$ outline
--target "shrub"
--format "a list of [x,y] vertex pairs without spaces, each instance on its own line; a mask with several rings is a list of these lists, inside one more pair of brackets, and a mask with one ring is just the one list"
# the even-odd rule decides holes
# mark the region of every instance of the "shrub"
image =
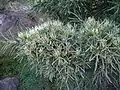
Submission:
[[21,61],[27,61],[27,65],[29,66],[28,70],[30,70],[34,72],[37,77],[43,77],[48,80],[47,81],[51,87],[51,90],[55,90],[59,89],[64,90],[75,90],[73,89],[79,90],[83,89],[88,90],[92,88],[93,90],[96,89],[110,89],[111,87],[115,88],[119,88],[119,81],[118,79],[120,71],[119,69],[120,57],[120,38],[119,31],[120,29],[114,24],[115,23],[105,19],[104,21],[97,21],[93,18],[88,18],[81,26],[79,29],[75,30],[76,28],[68,24],[64,26],[61,22],[57,21],[53,21],[47,22],[41,25],[34,28],[30,29],[26,32],[22,32],[18,34],[18,38],[17,45],[18,51],[16,57]]
[[88,63],[89,61],[89,67],[90,65],[93,75],[93,83],[96,85],[100,86],[102,90],[106,89],[104,88],[109,89],[107,86],[109,87],[110,84],[114,85],[113,86],[118,88],[119,86],[119,82],[118,78],[119,76],[119,72],[120,54],[120,34],[119,36],[120,29],[114,23],[110,21],[105,19],[105,20],[101,22],[96,20],[92,18],[88,18],[88,20],[84,22],[82,27],[80,29],[77,36],[79,36],[79,41],[81,42],[82,48],[81,48],[84,54],[84,61],[85,59]]
[[118,22],[120,22],[119,20],[120,14],[119,16],[120,10],[119,11],[120,5],[120,1],[118,0],[51,0],[53,1],[49,0],[34,0],[38,3],[35,3],[34,10],[37,11],[38,11],[49,14],[53,19],[58,19],[62,21],[62,22],[66,22],[66,23],[70,22],[79,24],[81,21],[89,17],[93,16],[97,19],[101,19],[108,18],[112,20],[114,20]]
[[[77,85],[78,81],[79,78],[84,77],[83,72],[84,74],[84,65],[85,63],[81,57],[79,44],[77,42],[75,38],[75,32],[72,28],[71,25],[63,26],[63,24],[57,21],[53,21],[55,22],[48,22],[43,24],[43,25],[36,27],[29,31],[24,33],[21,33],[18,35],[22,42],[21,41],[22,46],[20,46],[18,54],[18,58],[26,58],[32,70],[35,70],[37,76],[38,75],[42,75],[46,78],[48,78],[50,82],[55,84],[54,88],[58,88],[63,90],[62,87],[69,89],[71,85],[69,84]],[[74,88],[73,86],[72,88]]]
[[[83,20],[84,17],[85,19],[88,13],[87,14],[86,3],[85,1],[87,0],[51,0],[53,1],[49,0],[39,0],[35,5],[33,8],[35,11],[39,11],[43,13],[46,13],[52,17],[52,19],[58,19],[66,23],[71,22],[75,22],[77,23]],[[89,9],[89,4],[88,7]]]

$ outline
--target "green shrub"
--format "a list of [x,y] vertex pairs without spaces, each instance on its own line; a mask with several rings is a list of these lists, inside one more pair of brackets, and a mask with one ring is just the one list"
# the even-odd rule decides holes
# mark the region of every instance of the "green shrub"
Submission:
[[[85,1],[87,0],[51,0],[53,1],[49,0],[38,0],[38,1],[33,8],[35,11],[39,11],[43,13],[47,13],[51,17],[54,19],[58,19],[66,23],[71,22],[75,22],[77,23],[83,20],[84,17],[85,19],[88,13],[87,14],[86,3]],[[88,7],[89,9],[89,4]]]
[[50,87],[50,90],[55,90],[59,89],[64,90],[75,90],[73,89],[79,90],[83,89],[88,90],[92,89],[93,90],[102,89],[102,90],[106,89],[110,90],[111,87],[115,88],[119,88],[119,80],[118,80],[120,72],[119,73],[120,53],[120,29],[114,24],[115,23],[105,19],[104,21],[97,21],[93,18],[88,18],[81,26],[79,29],[75,30],[76,28],[68,24],[64,26],[61,22],[57,21],[53,21],[47,22],[41,25],[34,28],[30,29],[26,32],[22,32],[18,34],[18,38],[17,45],[18,51],[16,56],[19,60],[21,63],[21,61],[25,61],[28,66],[28,72],[29,70],[36,73],[34,74],[29,74],[36,78],[37,77],[41,78],[42,76],[43,82],[42,80],[43,83],[45,78],[48,81],[44,81],[49,85],[46,87]]
[[40,12],[49,14],[53,19],[58,19],[62,21],[62,22],[66,22],[66,23],[70,22],[79,24],[81,21],[89,17],[93,16],[97,19],[101,19],[108,18],[112,20],[114,20],[118,22],[120,22],[119,20],[120,14],[119,16],[120,12],[120,1],[118,0],[51,0],[53,1],[49,0],[34,0],[38,3],[35,3],[34,10],[36,11],[40,11]]
[[[120,4],[119,0],[99,0],[101,1],[95,0],[55,0],[40,0],[36,3],[37,0],[32,1],[37,4],[34,6],[34,10],[49,14],[52,19],[58,19],[65,23],[75,23],[80,24],[80,28],[73,27],[68,24],[64,26],[61,22],[57,21],[53,21],[47,22],[41,25],[34,28],[30,29],[26,32],[22,32],[18,34],[18,37],[16,41],[9,41],[2,47],[1,51],[3,56],[4,56],[6,52],[10,55],[15,51],[17,53],[16,58],[23,64],[28,65],[23,70],[21,74],[21,80],[22,86],[24,90],[55,90],[59,89],[64,90],[72,90],[74,89],[79,90],[83,89],[88,90],[92,89],[93,90],[99,90],[97,89],[105,90],[103,89],[109,90],[113,87],[114,88],[119,89],[120,66],[120,37],[120,29],[112,22],[103,18],[109,18],[118,22],[119,22],[119,12]],[[12,61],[12,65],[6,61],[3,60],[7,59],[9,61],[8,57],[0,57],[2,62],[0,70],[0,75],[6,75],[6,74],[10,75],[15,73],[19,71],[14,69],[17,63],[16,61]],[[102,21],[97,21],[93,18],[89,18],[85,21],[84,21],[88,16],[93,16],[97,19],[105,19]],[[6,0],[1,2],[0,7],[3,7],[7,3]],[[10,69],[9,67],[10,64]]]
[[[79,41],[76,41],[75,32],[71,26],[72,25],[63,26],[63,24],[58,21],[53,21],[55,22],[47,22],[40,26],[36,27],[29,31],[24,33],[21,33],[18,35],[21,40],[22,40],[21,44],[22,44],[19,49],[18,55],[18,58],[26,58],[32,70],[35,70],[37,76],[38,75],[42,75],[46,78],[48,78],[51,83],[55,83],[55,87],[63,90],[62,88],[64,87],[68,89],[70,88],[71,84],[76,85],[77,85],[78,81],[79,78],[84,77],[83,72],[84,74],[85,65],[84,67],[85,62],[84,62],[80,53],[80,49],[79,44],[76,43]],[[74,88],[73,86],[72,88]]]
[[82,58],[88,62],[89,62],[89,66],[91,67],[91,71],[93,74],[93,82],[95,85],[99,85],[102,89],[102,90],[106,89],[105,88],[109,90],[110,89],[106,87],[112,84],[113,86],[118,88],[119,86],[119,81],[118,79],[120,71],[119,66],[120,66],[119,62],[120,64],[120,29],[114,23],[109,21],[105,19],[105,20],[101,22],[99,21],[94,21],[96,20],[92,18],[88,18],[88,20],[84,22],[82,27],[80,29],[77,36],[78,36],[80,43],[81,41],[82,49],[81,47],[83,54],[84,52],[84,58]]

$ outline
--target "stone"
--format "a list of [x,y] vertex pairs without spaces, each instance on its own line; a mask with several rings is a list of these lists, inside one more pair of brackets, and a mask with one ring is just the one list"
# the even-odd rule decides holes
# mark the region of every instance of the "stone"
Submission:
[[7,78],[0,80],[0,90],[19,90],[19,80],[15,77],[9,78],[11,77],[7,77]]
[[47,21],[47,15],[41,13],[37,13],[33,11],[31,11],[31,8],[33,8],[29,5],[25,3],[21,3],[13,0],[14,1],[9,1],[9,2],[6,6],[5,8],[0,9],[0,39],[14,39],[18,36],[17,35],[19,32],[27,30],[27,28],[31,28],[35,26],[36,25],[41,24],[46,21]]
[[22,13],[19,12],[9,11],[1,13],[0,14],[0,39],[4,37],[9,38],[15,37],[17,34],[19,32],[26,29],[26,28],[30,28],[35,26],[38,22],[30,18],[30,16],[28,14],[24,13],[20,12]]
[[29,12],[32,8],[32,6],[27,3],[21,3],[17,1],[11,1],[6,5],[5,9],[6,7],[6,10],[17,12],[25,12],[25,13]]

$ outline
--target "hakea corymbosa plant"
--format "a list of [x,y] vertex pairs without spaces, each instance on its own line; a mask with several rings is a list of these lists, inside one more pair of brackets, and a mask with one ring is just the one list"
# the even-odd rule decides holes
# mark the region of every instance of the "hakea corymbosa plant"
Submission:
[[35,71],[37,76],[42,76],[47,79],[57,88],[55,89],[68,90],[78,89],[79,90],[83,88],[99,87],[103,89],[107,89],[111,86],[115,87],[116,89],[119,85],[119,81],[118,79],[119,75],[120,51],[120,41],[119,28],[112,22],[106,19],[102,21],[97,21],[93,18],[88,18],[87,20],[83,22],[80,28],[76,28],[71,26],[70,24],[64,25],[61,22],[57,21],[49,21],[39,26],[33,27],[35,28],[28,29],[28,31],[22,32],[18,34],[17,45],[17,53],[16,57],[21,61],[27,61],[28,65],[32,68],[29,69]]

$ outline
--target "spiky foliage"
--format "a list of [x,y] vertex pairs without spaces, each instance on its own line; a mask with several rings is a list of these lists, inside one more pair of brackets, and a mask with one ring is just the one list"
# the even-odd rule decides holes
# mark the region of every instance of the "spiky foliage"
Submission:
[[[85,76],[83,75],[84,71],[85,63],[81,57],[83,56],[80,53],[80,49],[79,45],[75,39],[75,32],[70,25],[66,26],[63,26],[63,24],[57,21],[53,21],[55,22],[48,22],[43,24],[43,25],[36,27],[29,31],[24,33],[21,33],[18,35],[21,40],[22,40],[17,57],[21,59],[24,58],[26,58],[32,70],[35,70],[37,76],[38,75],[42,75],[50,80],[50,82],[55,84],[54,88],[63,90],[63,87],[69,90],[69,88],[74,88],[79,87],[76,85],[80,82],[79,79]],[[73,87],[70,86],[72,85]]]
[[17,54],[17,58],[19,58],[19,60],[23,60],[23,59],[27,61],[31,68],[30,69],[34,71],[35,71],[36,75],[39,76],[43,76],[44,78],[48,78],[49,82],[53,85],[54,89],[71,90],[75,89],[80,90],[84,88],[85,89],[94,88],[92,89],[98,88],[107,89],[111,88],[111,86],[115,88],[119,88],[119,79],[118,81],[119,76],[120,50],[120,40],[119,29],[114,23],[109,21],[105,19],[104,21],[97,21],[93,18],[88,18],[77,31],[75,31],[75,28],[71,27],[71,25],[64,26],[63,24],[57,21],[44,23],[44,24],[31,29],[27,32],[19,33],[19,49]]
[[[23,87],[30,85],[32,86],[37,84],[33,84],[32,80],[37,83],[40,82],[35,79],[42,75],[47,80],[46,83],[49,83],[49,85],[45,87],[53,86],[49,88],[52,90],[60,89],[64,90],[71,89],[69,90],[77,89],[79,90],[84,89],[86,90],[90,88],[93,90],[97,88],[102,90],[106,89],[110,90],[111,86],[119,89],[119,71],[120,55],[119,57],[120,52],[119,29],[114,23],[107,20],[101,21],[97,21],[91,17],[87,21],[83,21],[86,17],[93,16],[97,19],[101,19],[108,18],[119,22],[119,18],[120,10],[119,12],[120,5],[120,1],[118,0],[80,0],[42,0],[32,0],[36,4],[34,8],[36,11],[40,11],[49,14],[53,19],[58,19],[66,23],[71,22],[79,24],[81,21],[83,22],[80,27],[75,30],[70,25],[66,26],[59,22],[52,22],[46,23],[40,26],[31,29],[27,32],[19,33],[19,38],[16,46],[17,46],[19,52],[17,52],[17,57],[20,61],[23,60],[28,61],[24,64],[30,65],[27,71],[23,72],[22,77],[24,82]],[[8,42],[2,49],[3,52],[7,47],[11,47],[14,43]],[[29,71],[29,69],[37,74],[34,74]],[[30,78],[24,79],[29,75]],[[28,86],[26,89],[31,90]],[[31,87],[32,90],[35,87]],[[43,87],[39,88],[44,89]],[[38,89],[37,87],[36,85],[36,89]]]
[[0,40],[0,77],[4,76],[2,77],[7,76],[12,76],[20,74],[19,73],[20,68],[18,68],[18,63],[19,63],[15,58],[14,60],[15,55],[14,57],[16,50],[16,46],[17,46],[14,41],[8,41]]
[[103,90],[106,88],[107,90],[108,88],[106,87],[110,85],[108,84],[111,84],[116,87],[118,88],[119,86],[119,79],[118,81],[119,74],[120,52],[120,39],[119,30],[120,30],[114,23],[107,20],[101,21],[103,22],[96,21],[92,18],[89,18],[83,25],[83,26],[78,34],[80,39],[79,41],[81,41],[82,45],[82,50],[85,56],[84,55],[84,60],[86,60],[91,64],[89,64],[93,73],[93,82],[95,85],[99,85],[102,89]]
[[34,10],[37,11],[38,11],[49,14],[52,18],[62,20],[60,21],[66,22],[70,22],[75,23],[80,22],[85,19],[89,17],[93,16],[97,19],[101,19],[108,18],[112,20],[114,20],[118,22],[120,22],[119,20],[120,6],[120,1],[118,0],[51,0],[53,1],[49,0],[36,0],[37,3],[35,3]]
[[100,19],[103,18],[101,19],[108,18],[117,22],[118,23],[120,23],[119,19],[120,15],[119,17],[120,11],[120,1],[118,0],[91,0],[93,1],[89,3],[91,3],[90,6],[91,4],[91,8],[88,8],[88,10],[90,14],[91,15],[98,19]]
[[38,0],[38,1],[35,5],[33,9],[36,11],[38,11],[49,14],[53,19],[58,19],[62,21],[67,23],[70,22],[79,22],[85,18],[87,14],[86,4],[85,1],[87,0],[51,0],[53,1],[49,0]]

